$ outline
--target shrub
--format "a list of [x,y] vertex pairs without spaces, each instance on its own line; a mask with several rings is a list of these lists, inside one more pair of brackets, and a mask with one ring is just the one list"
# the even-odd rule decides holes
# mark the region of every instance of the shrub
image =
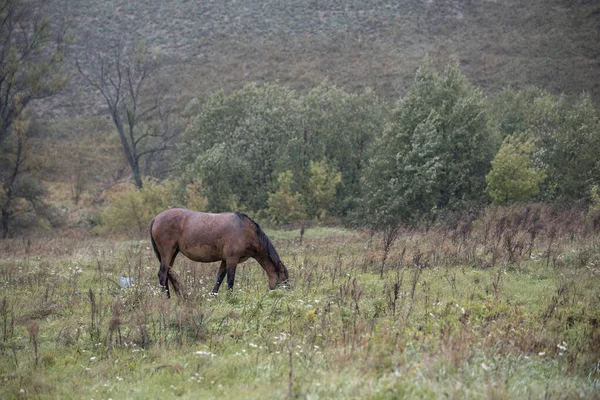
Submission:
[[96,230],[96,233],[103,234],[124,234],[130,236],[140,236],[146,234],[151,220],[160,212],[177,204],[176,195],[175,183],[167,180],[160,183],[150,179],[146,179],[142,189],[134,188],[111,195],[108,200],[108,205],[101,214],[100,225]]

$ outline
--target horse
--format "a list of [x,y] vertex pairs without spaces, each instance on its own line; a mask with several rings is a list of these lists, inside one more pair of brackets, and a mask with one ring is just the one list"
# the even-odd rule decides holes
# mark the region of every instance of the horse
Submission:
[[268,287],[272,290],[280,286],[288,286],[288,270],[281,260],[272,242],[258,224],[245,214],[240,212],[214,213],[207,213],[178,208],[166,210],[157,215],[150,223],[150,236],[154,251],[160,263],[158,275],[160,285],[170,298],[168,283],[170,281],[177,294],[180,294],[180,284],[176,274],[171,269],[177,255],[181,253],[191,260],[204,263],[221,261],[212,294],[216,295],[223,280],[227,274],[228,289],[232,291],[237,265],[253,257],[264,269],[268,277]]

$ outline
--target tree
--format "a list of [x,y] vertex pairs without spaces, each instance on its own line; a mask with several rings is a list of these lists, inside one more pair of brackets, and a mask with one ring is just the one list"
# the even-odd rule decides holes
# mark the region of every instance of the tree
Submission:
[[268,213],[276,223],[283,224],[302,219],[306,217],[306,212],[302,196],[297,192],[292,192],[292,187],[294,179],[292,171],[286,171],[278,175],[279,190],[278,191],[269,195],[268,202]]
[[44,165],[43,160],[32,150],[35,146],[35,129],[31,127],[30,122],[19,118],[12,122],[12,134],[0,144],[0,183],[1,238],[6,238],[18,229],[24,230],[38,226],[40,223],[49,225],[56,221],[52,211],[43,201],[46,191],[38,176]]
[[360,191],[360,178],[367,156],[367,150],[373,138],[381,134],[387,115],[387,108],[379,100],[373,91],[367,90],[362,93],[348,93],[337,87],[323,82],[300,99],[301,118],[303,131],[301,136],[288,148],[292,154],[291,159],[296,161],[290,163],[298,180],[307,196],[309,191],[307,187],[310,176],[310,162],[320,162],[325,159],[330,166],[335,166],[343,176],[329,207],[329,211],[335,215],[345,216],[357,205]]
[[283,86],[272,84],[262,86],[251,84],[230,94],[216,93],[200,108],[196,102],[191,103],[186,112],[197,113],[197,117],[186,131],[180,164],[187,180],[192,181],[200,176],[205,186],[210,210],[219,211],[231,204],[233,197],[237,205],[251,212],[265,210],[269,194],[278,191],[278,175],[290,170],[293,175],[295,188],[308,202],[311,197],[311,163],[326,160],[327,166],[341,173],[341,181],[337,183],[326,209],[333,215],[345,215],[356,203],[359,196],[359,179],[368,145],[384,123],[383,107],[371,90],[361,94],[349,94],[325,83],[303,96]]
[[[119,42],[116,46],[106,52],[90,49],[85,60],[76,60],[78,71],[88,84],[99,92],[106,103],[108,111],[116,127],[124,154],[131,169],[135,185],[139,188],[143,187],[142,159],[161,154],[168,149],[175,136],[180,132],[174,125],[165,98],[166,88],[157,84],[158,71],[162,65],[161,54],[149,51],[144,42],[138,42],[135,47]],[[154,93],[147,93],[153,88]]]
[[0,143],[6,140],[10,133],[13,121],[17,120],[33,101],[47,98],[57,93],[65,86],[68,81],[67,77],[62,72],[68,24],[64,24],[59,27],[52,27],[49,19],[42,16],[40,11],[39,4],[22,0],[0,0]]
[[439,74],[428,60],[416,72],[414,83],[407,96],[398,103],[382,135],[372,147],[370,160],[363,177],[363,203],[362,212],[369,224],[384,227],[402,222],[413,223],[424,217],[434,217],[439,210],[459,208],[465,204],[484,201],[485,177],[490,167],[490,161],[495,153],[496,141],[488,122],[484,98],[480,91],[469,83],[456,62],[447,66],[443,74]]
[[238,207],[249,212],[256,212],[266,209],[269,194],[276,191],[278,174],[289,169],[291,164],[286,148],[298,138],[299,126],[298,100],[295,92],[287,88],[272,84],[261,86],[251,84],[230,94],[219,92],[209,98],[194,121],[188,128],[184,136],[180,164],[186,183],[201,177],[208,202],[208,209],[212,211],[227,211],[234,207]]
[[307,193],[309,208],[309,217],[320,219],[323,218],[331,207],[335,197],[336,189],[342,180],[342,174],[336,169],[328,164],[326,159],[316,162],[310,161],[309,167],[310,169],[310,176],[308,184],[308,193]]
[[553,191],[549,195],[560,200],[587,200],[592,186],[600,183],[600,160],[598,156],[600,152],[600,115],[592,103],[590,95],[583,93],[574,104],[569,104],[564,97],[556,99],[548,98],[536,104],[536,110],[545,123],[537,123],[535,128],[538,136],[543,139],[543,147],[539,149],[537,157],[540,164],[544,165],[548,172],[548,178],[547,187]]
[[486,190],[496,204],[508,204],[516,202],[522,202],[530,200],[539,193],[539,187],[541,182],[545,179],[545,172],[534,166],[532,160],[532,155],[535,150],[535,145],[533,140],[524,135],[510,135],[504,141],[500,149],[492,162],[492,168],[490,172],[486,177],[487,186]]
[[524,132],[535,141],[535,149],[531,157],[533,165],[546,171],[546,180],[540,184],[540,197],[546,201],[555,201],[588,200],[591,186],[600,183],[600,163],[597,156],[600,152],[600,117],[588,94],[584,93],[573,102],[564,96],[556,96],[547,92],[534,89],[518,91],[505,91],[495,104],[499,114],[496,120],[500,132],[504,135],[519,134]]

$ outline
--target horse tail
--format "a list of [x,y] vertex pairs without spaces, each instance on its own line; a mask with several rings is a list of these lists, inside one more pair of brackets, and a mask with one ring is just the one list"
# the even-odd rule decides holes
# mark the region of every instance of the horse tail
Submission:
[[155,241],[152,234],[152,229],[155,221],[153,218],[152,221],[150,223],[150,237],[154,252],[160,263],[161,261],[162,263],[161,257],[159,252]]

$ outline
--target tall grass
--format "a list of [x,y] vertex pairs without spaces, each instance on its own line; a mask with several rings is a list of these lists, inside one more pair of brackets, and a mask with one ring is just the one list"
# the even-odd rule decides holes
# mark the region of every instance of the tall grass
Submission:
[[[269,291],[263,270],[253,260],[239,266],[234,291],[210,296],[218,265],[198,264],[179,256],[174,265],[188,292],[187,300],[168,299],[159,289],[156,273],[158,265],[147,240],[120,242],[64,239],[32,240],[29,246],[18,240],[0,242],[2,291],[0,310],[0,397],[145,398],[161,396],[192,398],[231,397],[257,398],[336,397],[396,398],[400,397],[453,398],[596,397],[600,384],[600,299],[598,295],[600,252],[600,234],[582,212],[531,206],[490,209],[476,221],[460,221],[454,226],[402,231],[387,250],[384,236],[376,234],[370,247],[368,232],[307,229],[302,242],[296,234],[272,232],[279,252],[290,271],[293,289]],[[119,286],[119,276],[134,277],[135,286],[126,288]]]

